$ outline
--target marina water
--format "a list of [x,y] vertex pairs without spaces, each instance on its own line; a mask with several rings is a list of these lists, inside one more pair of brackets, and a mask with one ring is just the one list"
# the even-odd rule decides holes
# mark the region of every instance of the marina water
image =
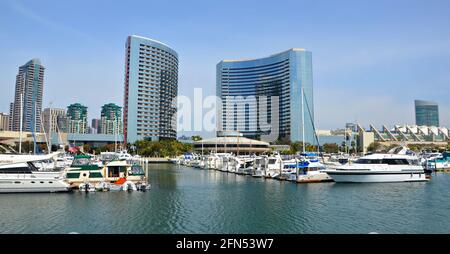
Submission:
[[196,169],[172,164],[150,164],[147,170],[152,188],[146,192],[105,192],[83,193],[78,192],[46,194],[0,194],[0,233],[57,233],[66,234],[74,232],[83,234],[90,233],[284,233],[356,233],[367,234],[372,232],[383,233],[450,233],[450,174],[440,173],[434,174],[430,182],[400,183],[345,184],[328,183],[306,184],[297,184],[269,179],[255,178],[217,171]]

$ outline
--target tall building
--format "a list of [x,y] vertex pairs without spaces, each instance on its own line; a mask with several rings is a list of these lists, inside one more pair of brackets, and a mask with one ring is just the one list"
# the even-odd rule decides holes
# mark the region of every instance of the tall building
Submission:
[[9,116],[8,114],[0,113],[0,131],[8,131],[9,129]]
[[43,125],[43,131],[46,133],[52,133],[61,132],[61,128],[59,128],[58,123],[58,117],[65,117],[66,113],[65,109],[55,108],[45,108],[42,113]]
[[14,107],[14,103],[11,102],[10,104],[9,113],[9,117],[8,121],[9,119],[8,126],[9,124],[8,129],[9,130],[13,130],[13,120],[12,120],[14,109],[13,111]]
[[172,102],[176,99],[178,84],[178,55],[175,51],[165,44],[151,39],[133,35],[128,37],[126,43],[125,70],[124,105],[123,119],[124,121],[124,141],[131,143],[144,138],[152,140],[169,139],[176,139],[176,108],[172,106]]
[[[301,49],[294,48],[265,58],[246,60],[223,60],[217,64],[217,78],[216,89],[217,95],[222,101],[222,107],[218,107],[218,130],[229,131],[239,131],[246,137],[271,141],[278,140],[303,141],[302,118],[304,123],[305,143],[316,144],[314,133],[314,111],[312,65],[312,56],[311,52]],[[271,138],[265,135],[272,135]]]
[[92,119],[91,124],[91,128],[93,129],[93,133],[96,134],[101,132],[99,132],[100,128],[100,125],[101,119]]
[[23,121],[22,130],[33,132],[36,128],[36,132],[40,132],[41,128],[41,121],[40,117],[42,109],[43,83],[44,83],[44,69],[39,59],[32,59],[24,65],[19,67],[19,72],[16,78],[16,84],[14,101],[13,105],[12,122],[12,131],[20,131],[20,126],[21,106],[23,106]]
[[89,133],[89,130],[87,122],[87,107],[80,104],[80,103],[76,103],[68,106],[67,115],[67,133],[85,134]]
[[122,108],[113,103],[109,103],[102,106],[100,124],[98,133],[105,134],[115,134],[119,135],[123,134],[122,115]]
[[434,102],[419,100],[415,100],[415,113],[416,125],[423,126],[434,126],[439,127],[439,117],[438,104]]
[[68,133],[68,119],[67,115],[57,115],[57,124],[59,131],[59,132],[64,133]]

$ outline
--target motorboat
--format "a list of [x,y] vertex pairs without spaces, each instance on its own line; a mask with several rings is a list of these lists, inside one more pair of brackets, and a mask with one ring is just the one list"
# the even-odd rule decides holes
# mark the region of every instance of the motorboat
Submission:
[[37,192],[66,192],[71,190],[70,186],[64,180],[60,172],[55,172],[39,171],[34,165],[31,160],[27,162],[13,163],[0,165],[0,193],[14,193]]
[[443,153],[432,153],[424,154],[422,158],[424,159],[424,162],[427,169],[439,171],[446,171],[450,170],[450,152],[445,152]]
[[236,157],[235,159],[237,163],[236,166],[236,172],[237,174],[246,175],[251,175],[254,170],[254,158],[250,157]]
[[[103,182],[110,183],[117,183],[118,180],[123,181],[122,179],[136,183],[147,183],[147,178],[143,169],[139,164],[128,161],[122,160],[111,161],[101,168],[91,160],[91,156],[87,155],[76,155],[70,168],[67,168],[64,172],[65,180],[73,187],[77,187],[81,184],[88,182],[93,184],[94,186],[99,183]],[[123,182],[119,183],[123,185]]]
[[408,182],[427,181],[426,175],[423,167],[420,163],[419,158],[411,151],[405,147],[394,148],[387,153],[377,153],[364,156],[360,158],[353,163],[349,163],[341,166],[336,167],[336,169],[324,170],[335,182],[352,182],[356,183],[373,182]]
[[31,162],[36,163],[36,162],[52,160],[59,155],[60,155],[60,152],[54,152],[54,153],[42,155],[26,154],[0,154],[0,165],[7,165],[15,163],[25,162]]
[[298,173],[296,176],[296,182],[299,183],[311,183],[326,182],[330,182],[334,180],[325,172],[326,168],[324,164],[322,164],[319,160],[315,159],[312,159],[299,162]]
[[265,174],[265,170],[267,166],[268,157],[266,156],[259,156],[255,158],[254,159],[254,170],[252,176],[255,177],[263,177]]
[[92,183],[86,182],[87,183],[83,183],[78,186],[79,190],[79,191],[84,192],[92,192],[96,191],[96,189],[94,185]]
[[266,171],[264,176],[267,178],[275,178],[281,175],[282,171],[283,171],[284,165],[283,161],[280,155],[278,154],[276,154],[269,157],[268,158],[267,166]]
[[130,160],[134,157],[132,155],[127,152],[127,150],[122,150],[117,153],[118,156],[118,160]]

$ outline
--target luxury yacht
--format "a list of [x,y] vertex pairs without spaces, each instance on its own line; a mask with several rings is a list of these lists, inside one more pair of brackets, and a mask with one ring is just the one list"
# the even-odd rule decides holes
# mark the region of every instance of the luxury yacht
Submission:
[[336,182],[406,182],[427,181],[426,175],[423,167],[420,163],[418,157],[404,149],[396,152],[373,154],[361,157],[353,163],[340,166],[333,170],[323,170]]
[[30,161],[26,162],[23,162],[0,165],[0,193],[10,193],[33,192],[65,192],[70,190],[70,186],[64,180],[60,172],[51,172],[39,171],[37,167]]

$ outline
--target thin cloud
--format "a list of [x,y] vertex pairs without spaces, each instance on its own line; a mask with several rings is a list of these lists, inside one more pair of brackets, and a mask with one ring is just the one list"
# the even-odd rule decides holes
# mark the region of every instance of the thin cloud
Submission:
[[22,1],[16,0],[12,0],[14,1],[9,1],[9,4],[13,10],[24,17],[52,30],[60,32],[69,33],[76,36],[89,40],[93,40],[94,39],[90,36],[73,28],[63,24],[59,22],[53,21],[43,17],[37,14],[33,11],[25,6]]

